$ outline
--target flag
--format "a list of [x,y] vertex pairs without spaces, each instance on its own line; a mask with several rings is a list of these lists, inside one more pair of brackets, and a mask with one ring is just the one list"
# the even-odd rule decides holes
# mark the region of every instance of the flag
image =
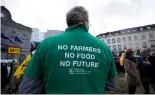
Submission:
[[23,75],[27,65],[31,59],[32,56],[33,55],[29,54],[26,59],[22,62],[15,72],[14,74],[14,78],[15,76],[17,80],[18,79],[22,76],[20,75]]
[[21,39],[20,39],[16,36],[15,35],[14,41],[16,41],[22,43],[23,43]]

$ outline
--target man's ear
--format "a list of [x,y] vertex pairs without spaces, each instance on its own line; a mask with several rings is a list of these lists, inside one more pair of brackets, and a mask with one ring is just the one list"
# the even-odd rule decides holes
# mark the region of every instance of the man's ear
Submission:
[[86,21],[84,22],[88,30],[89,30],[89,23],[90,22]]

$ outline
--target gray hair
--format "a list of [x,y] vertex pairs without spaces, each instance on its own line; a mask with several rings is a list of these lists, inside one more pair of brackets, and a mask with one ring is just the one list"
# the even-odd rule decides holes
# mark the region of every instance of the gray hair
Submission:
[[88,12],[84,7],[80,6],[77,6],[73,8],[69,11],[68,12],[66,15],[66,21],[68,26],[70,26],[74,25],[79,24],[79,22],[89,21],[88,20]]
[[149,49],[145,48],[144,48],[140,50],[140,53],[145,54],[149,54]]

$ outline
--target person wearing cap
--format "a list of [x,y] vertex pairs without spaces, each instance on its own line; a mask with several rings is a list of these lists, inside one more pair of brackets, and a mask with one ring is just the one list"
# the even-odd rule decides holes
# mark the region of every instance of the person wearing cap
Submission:
[[137,69],[138,62],[134,56],[133,55],[132,49],[127,49],[126,48],[125,53],[123,53],[120,59],[121,65],[122,66],[124,66],[125,72],[125,76],[127,81],[128,89],[128,93],[131,94],[135,94],[136,90],[136,87],[139,86],[140,82],[140,78],[139,73]]
[[42,41],[40,44],[31,60],[26,69],[23,80],[19,88],[19,93],[39,93],[40,89],[36,89],[40,87],[40,85],[36,84],[40,81],[39,80],[43,79],[45,83],[45,93],[48,94],[103,94],[105,89],[106,84],[107,85],[106,89],[110,90],[114,90],[115,87],[116,89],[116,69],[112,53],[106,44],[99,39],[93,36],[88,32],[89,26],[89,22],[88,13],[86,9],[84,7],[80,6],[76,6],[69,11],[66,16],[66,20],[68,27],[63,33],[55,36],[52,36]]
[[141,49],[140,53],[141,57],[140,55],[140,61],[138,67],[141,78],[141,80],[143,87],[145,91],[144,93],[147,94],[151,93],[150,92],[149,86],[150,84],[155,92],[155,58],[152,57],[154,56],[150,56],[150,50],[146,48],[142,48],[144,49]]

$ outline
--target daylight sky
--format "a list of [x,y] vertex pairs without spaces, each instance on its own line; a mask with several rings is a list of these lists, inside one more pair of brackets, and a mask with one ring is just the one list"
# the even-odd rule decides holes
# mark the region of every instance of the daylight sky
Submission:
[[13,20],[24,25],[34,28],[38,28],[43,32],[44,32],[48,29],[49,30],[64,30],[67,26],[65,21],[65,17],[68,10],[73,7],[77,5],[80,5],[85,7],[89,12],[91,26],[90,29],[90,33],[96,36],[97,34],[108,32],[122,29],[139,26],[151,24],[155,24],[155,0],[1,0],[1,5],[5,6],[8,10],[9,9],[12,15]]

